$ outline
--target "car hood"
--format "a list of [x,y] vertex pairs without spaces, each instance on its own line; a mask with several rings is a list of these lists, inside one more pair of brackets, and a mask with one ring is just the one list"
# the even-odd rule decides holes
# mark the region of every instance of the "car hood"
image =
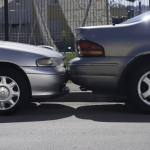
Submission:
[[59,52],[54,51],[39,47],[31,45],[19,43],[11,42],[0,41],[0,48],[9,50],[10,51],[16,51],[14,52],[22,53],[24,55],[37,55],[41,57],[57,57],[61,58],[60,57],[62,58],[62,54],[58,53]]

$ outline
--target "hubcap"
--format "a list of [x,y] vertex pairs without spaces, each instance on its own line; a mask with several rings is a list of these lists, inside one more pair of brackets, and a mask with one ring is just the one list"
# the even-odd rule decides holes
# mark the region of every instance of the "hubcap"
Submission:
[[20,90],[18,85],[14,80],[9,77],[4,76],[0,76],[0,110],[6,110],[11,108],[15,106],[17,103],[19,99],[20,95]]
[[144,103],[148,105],[150,105],[150,71],[146,73],[140,78],[140,79],[138,83],[138,92],[139,96]]
[[0,87],[0,100],[4,100],[8,98],[10,94],[9,90],[5,87]]

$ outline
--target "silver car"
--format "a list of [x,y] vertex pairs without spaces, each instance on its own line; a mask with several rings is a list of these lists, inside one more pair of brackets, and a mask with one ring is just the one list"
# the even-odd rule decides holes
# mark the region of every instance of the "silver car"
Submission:
[[57,52],[43,48],[38,48],[40,47],[25,44],[21,44],[17,43],[0,41],[0,113],[7,112],[11,112],[23,106],[28,99],[35,98],[54,98],[65,94],[70,91],[65,87],[67,80],[66,70],[64,61],[61,54]]
[[126,95],[130,97],[131,101],[139,108],[144,111],[150,113],[150,12],[148,12],[143,14],[126,21],[121,24],[117,25],[98,26],[86,27],[80,27],[76,29],[77,36],[77,40],[76,44],[79,57],[72,59],[68,64],[68,70],[70,75],[70,79],[76,84],[80,85],[82,90],[92,90],[93,92],[104,93],[114,93],[122,95]]
[[53,48],[53,47],[45,45],[39,45],[38,47],[46,48],[51,50],[55,51],[57,50]]

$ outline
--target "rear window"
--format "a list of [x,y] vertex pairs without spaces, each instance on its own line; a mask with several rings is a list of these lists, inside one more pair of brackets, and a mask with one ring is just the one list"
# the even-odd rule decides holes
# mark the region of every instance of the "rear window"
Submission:
[[150,16],[150,11],[149,11],[145,13],[137,16],[122,23],[120,24],[128,24],[138,22],[143,20],[146,16]]

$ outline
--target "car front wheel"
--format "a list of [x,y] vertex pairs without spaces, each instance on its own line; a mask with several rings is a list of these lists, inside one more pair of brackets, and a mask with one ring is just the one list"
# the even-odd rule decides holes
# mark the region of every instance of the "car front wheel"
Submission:
[[147,113],[150,113],[150,64],[147,64],[142,66],[138,69],[137,69],[131,77],[129,87],[129,89],[131,100],[135,105],[143,111]]
[[10,113],[24,106],[25,102],[27,99],[27,86],[24,80],[20,74],[15,71],[8,69],[0,69],[0,113]]

